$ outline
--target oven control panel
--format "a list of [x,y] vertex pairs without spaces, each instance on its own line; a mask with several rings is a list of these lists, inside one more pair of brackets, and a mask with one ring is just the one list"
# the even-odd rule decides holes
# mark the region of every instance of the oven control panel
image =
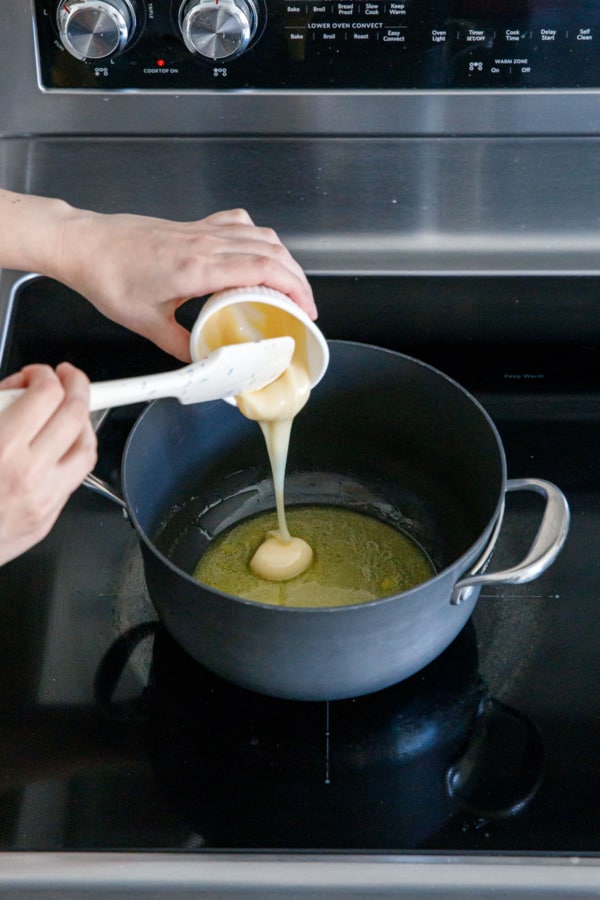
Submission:
[[397,0],[34,0],[38,69],[41,86],[48,90],[204,90],[208,89],[327,90],[594,88],[600,87],[600,4],[586,0]]

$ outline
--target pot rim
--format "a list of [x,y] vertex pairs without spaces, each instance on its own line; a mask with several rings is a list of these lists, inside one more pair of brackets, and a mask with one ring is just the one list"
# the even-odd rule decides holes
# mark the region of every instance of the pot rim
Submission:
[[[193,585],[197,585],[220,599],[254,608],[261,608],[275,614],[329,614],[375,607],[413,597],[418,592],[447,580],[452,572],[456,571],[452,587],[475,564],[476,569],[480,569],[492,552],[497,534],[490,545],[490,540],[504,509],[507,481],[507,466],[505,452],[499,432],[489,413],[474,395],[453,378],[430,364],[403,353],[361,342],[342,340],[328,340],[328,345],[367,348],[401,358],[431,372],[453,386],[476,407],[485,420],[495,440],[501,468],[501,487],[493,514],[482,532],[460,556],[429,579],[405,591],[362,603],[323,607],[284,607],[246,599],[211,587],[180,568],[159,550],[143,528],[129,500],[125,466],[136,431],[146,417],[157,404],[171,402],[167,399],[155,400],[146,407],[135,421],[124,447],[121,468],[124,501],[128,516],[147,549],[163,564],[175,574]],[[450,586],[448,600],[452,592]]]

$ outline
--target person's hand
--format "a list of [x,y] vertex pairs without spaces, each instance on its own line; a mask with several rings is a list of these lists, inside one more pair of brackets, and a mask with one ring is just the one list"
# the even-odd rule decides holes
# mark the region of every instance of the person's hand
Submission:
[[89,416],[89,382],[85,374],[64,362],[54,371],[45,365],[32,365],[0,382],[0,389],[25,388],[25,393],[0,413],[0,565],[16,557],[36,544],[48,534],[68,498],[93,468],[96,461],[96,439]]
[[228,288],[265,285],[285,293],[314,319],[317,313],[311,289],[303,270],[271,229],[256,227],[246,211],[237,209],[217,213],[198,221],[184,223],[130,214],[107,215],[73,210],[65,217],[60,241],[55,253],[52,274],[87,298],[97,309],[111,319],[146,337],[180,360],[189,361],[189,332],[175,320],[175,311],[188,299]]

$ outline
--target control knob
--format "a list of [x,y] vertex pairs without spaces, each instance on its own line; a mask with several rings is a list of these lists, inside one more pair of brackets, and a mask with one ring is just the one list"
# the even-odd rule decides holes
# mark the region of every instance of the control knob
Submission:
[[129,0],[61,0],[57,12],[57,23],[60,36],[65,49],[74,57],[81,60],[90,59],[101,59],[117,54],[125,48],[132,36],[135,29],[135,12]]
[[211,60],[223,60],[241,55],[248,47],[257,29],[257,11],[253,0],[187,0],[182,5],[180,12],[180,26],[184,43],[189,51]]

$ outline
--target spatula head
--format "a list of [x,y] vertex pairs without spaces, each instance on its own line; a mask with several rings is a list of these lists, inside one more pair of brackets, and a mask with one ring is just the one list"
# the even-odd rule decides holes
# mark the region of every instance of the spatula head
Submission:
[[209,399],[229,399],[246,392],[259,390],[277,379],[290,365],[295,345],[293,338],[286,336],[223,346],[214,351],[207,357],[192,364],[188,369],[190,376],[189,383],[179,397],[180,401],[185,404],[200,402]]

